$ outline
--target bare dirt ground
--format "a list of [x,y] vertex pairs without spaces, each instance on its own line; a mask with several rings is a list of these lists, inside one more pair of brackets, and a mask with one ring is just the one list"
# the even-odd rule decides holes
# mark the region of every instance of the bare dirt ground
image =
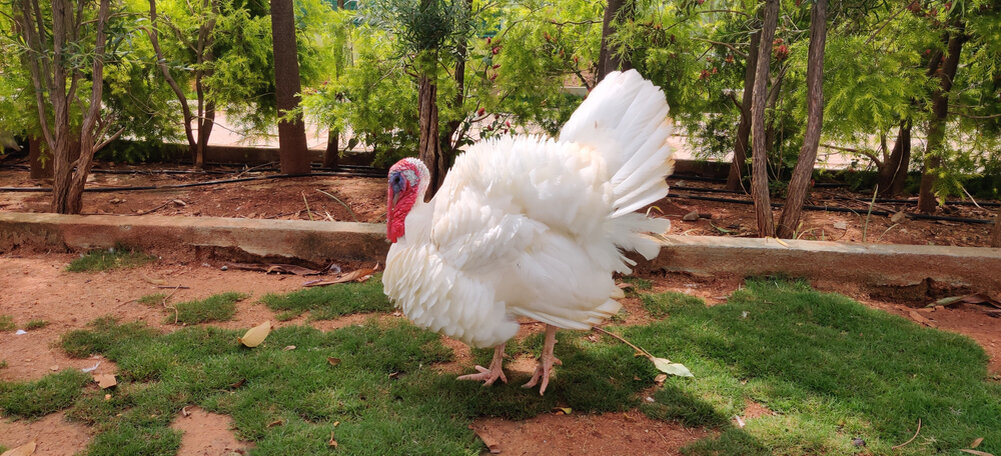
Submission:
[[[0,314],[13,315],[20,325],[35,318],[50,321],[49,326],[20,335],[7,332],[0,339],[0,356],[9,364],[0,371],[0,380],[13,381],[35,380],[63,367],[92,367],[100,361],[97,373],[114,373],[114,364],[100,357],[81,360],[70,359],[57,347],[59,337],[70,330],[83,328],[94,319],[108,314],[124,321],[141,321],[167,333],[181,327],[166,321],[170,310],[138,304],[134,299],[157,292],[175,293],[172,301],[198,299],[226,291],[242,291],[252,296],[238,304],[235,319],[217,325],[230,328],[247,328],[267,319],[276,322],[274,313],[256,301],[265,293],[297,290],[306,279],[301,277],[231,269],[222,272],[218,264],[164,261],[129,270],[100,273],[68,273],[63,268],[76,256],[69,254],[0,254],[0,290]],[[472,427],[484,439],[500,447],[504,454],[564,454],[678,454],[679,447],[706,435],[705,431],[649,420],[637,411],[599,415],[544,415],[531,420],[515,422],[489,418],[476,421]],[[0,442],[11,448],[35,439],[39,444],[37,455],[69,455],[83,448],[92,434],[88,427],[66,421],[58,412],[37,421],[0,421]],[[228,417],[189,407],[190,416],[178,415],[174,428],[184,431],[181,455],[238,454],[248,448],[248,443],[235,440]],[[965,334],[982,344],[990,357],[989,372],[1001,379],[1001,324],[973,306],[918,311],[940,329]],[[710,305],[717,304],[742,285],[740,277],[694,277],[683,274],[650,277],[654,292],[677,291],[704,298]],[[817,284],[818,289],[845,293],[870,306],[910,318],[910,313],[925,302],[888,302],[875,299],[864,292],[835,284]],[[444,342],[456,352],[456,362],[438,367],[444,371],[457,374],[471,372],[472,360],[467,346],[446,338]],[[336,320],[310,323],[322,331],[365,322],[368,318],[395,319],[398,315],[352,315]],[[627,313],[625,324],[641,324],[651,321],[637,298],[622,300]],[[532,372],[534,360],[520,357],[507,362],[508,371]],[[743,417],[744,421],[772,413],[759,404],[748,403]],[[541,325],[525,324],[518,338],[541,330]],[[304,317],[275,325],[307,324]],[[186,287],[174,290],[161,287]]]

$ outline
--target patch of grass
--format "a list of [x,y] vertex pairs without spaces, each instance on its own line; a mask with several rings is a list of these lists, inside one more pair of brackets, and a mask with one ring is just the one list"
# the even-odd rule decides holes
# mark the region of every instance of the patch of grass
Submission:
[[32,320],[28,322],[25,326],[25,330],[35,330],[43,328],[48,326],[49,322],[45,320]]
[[3,369],[8,367],[8,363],[5,358],[4,360],[0,360],[0,369]]
[[[234,292],[228,292],[211,296],[205,299],[183,302],[176,304],[177,314],[177,324],[195,324],[216,321],[223,321],[230,320],[236,311],[236,303],[247,298],[249,294]],[[174,322],[174,315],[167,316],[167,322]]]
[[0,332],[5,332],[12,331],[16,329],[16,325],[13,319],[10,315],[0,315]]
[[[898,454],[948,454],[984,436],[980,450],[997,453],[1001,444],[1001,385],[987,380],[985,354],[968,338],[923,328],[836,295],[818,293],[803,284],[759,281],[732,295],[728,303],[709,308],[695,301],[676,300],[668,307],[672,318],[644,326],[611,328],[649,351],[687,365],[697,378],[671,378],[651,394],[655,402],[640,401],[637,393],[648,390],[657,372],[646,359],[634,357],[632,348],[604,336],[592,343],[584,332],[561,331],[555,353],[565,363],[555,373],[546,396],[519,387],[528,376],[508,371],[510,383],[487,388],[440,373],[432,365],[453,357],[438,336],[403,322],[381,323],[375,317],[363,325],[324,332],[303,326],[279,327],[256,349],[238,345],[239,332],[198,325],[161,335],[139,324],[119,324],[110,319],[99,320],[86,330],[70,332],[62,340],[63,348],[76,357],[100,352],[119,366],[119,384],[107,401],[103,391],[88,391],[75,399],[67,416],[93,426],[96,434],[85,454],[119,454],[130,444],[128,453],[166,455],[177,451],[178,434],[168,427],[181,408],[191,404],[232,416],[238,437],[255,442],[255,454],[478,454],[484,449],[468,426],[476,417],[493,416],[522,419],[550,412],[555,405],[571,407],[575,413],[621,411],[638,407],[653,418],[720,429],[720,433],[685,448],[686,455],[897,454],[889,447],[911,438],[918,417],[924,421],[920,436]],[[778,413],[748,421],[743,429],[730,425],[732,416],[742,414],[747,400],[757,401]],[[536,336],[511,345],[509,353],[537,353],[542,337]],[[336,421],[337,450],[325,446]],[[869,446],[858,450],[850,443],[854,437],[862,437]],[[489,359],[489,350],[475,350],[479,363]],[[335,367],[328,362],[328,356],[342,360]]]
[[118,246],[114,248],[106,249],[94,250],[74,260],[67,266],[66,270],[70,272],[95,272],[119,269],[125,269],[138,267],[156,260],[155,256],[145,254],[127,247]]
[[[965,447],[977,437],[985,437],[983,452],[1001,452],[1001,385],[988,381],[983,348],[964,336],[919,327],[908,320],[868,308],[842,296],[815,292],[802,282],[748,281],[747,288],[734,293],[726,304],[707,308],[693,303],[668,308],[672,318],[643,327],[629,328],[623,331],[633,343],[687,365],[697,377],[693,379],[669,378],[664,387],[653,395],[656,401],[641,408],[652,417],[724,428],[719,438],[699,442],[687,448],[688,454],[852,454],[860,452],[879,454],[930,454],[952,452]],[[743,430],[727,425],[730,416],[742,414],[746,399],[760,402],[778,414],[751,420]],[[889,449],[913,436],[919,417],[924,422],[919,438],[898,452]],[[851,444],[854,437],[864,438],[868,447],[860,449]]]
[[323,320],[334,319],[347,314],[366,312],[391,311],[393,307],[384,294],[381,279],[381,274],[376,274],[364,283],[348,283],[329,286],[307,288],[286,294],[268,293],[259,300],[272,310],[281,312],[279,318],[285,320],[290,320],[309,310],[311,320]]
[[670,291],[665,293],[655,294],[646,294],[641,297],[644,308],[652,318],[661,319],[665,317],[676,310],[681,310],[691,306],[698,307],[705,307],[705,302],[700,298],[692,296],[679,292]]
[[68,369],[47,376],[35,382],[0,382],[0,411],[5,417],[36,418],[69,407],[81,394],[81,388],[91,380],[90,376],[75,369]]
[[164,300],[168,297],[168,293],[155,293],[153,294],[145,295],[137,299],[136,301],[141,304],[149,306],[161,306]]
[[651,280],[632,276],[625,276],[620,278],[620,281],[632,285],[623,289],[626,296],[633,297],[638,296],[641,291],[647,291],[652,289],[653,284]]

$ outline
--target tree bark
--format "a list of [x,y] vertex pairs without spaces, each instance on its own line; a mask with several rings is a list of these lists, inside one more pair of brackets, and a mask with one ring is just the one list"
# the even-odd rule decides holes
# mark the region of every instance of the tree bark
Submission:
[[[52,164],[53,158],[51,153],[43,153],[43,147],[44,141],[36,136],[31,136],[28,141],[29,163],[29,177],[32,179],[45,179],[53,177],[53,168]],[[45,157],[43,160],[43,154]]]
[[339,131],[332,129],[328,129],[328,138],[327,145],[323,157],[323,167],[329,169],[337,169],[339,165]]
[[[293,0],[271,0],[271,7],[276,96],[278,115],[284,118],[288,113],[296,111],[299,105],[299,95],[301,91],[294,19]],[[282,174],[309,174],[310,166],[304,123],[300,114],[291,120],[282,119],[278,122],[280,167]]]
[[765,0],[763,20],[752,97],[752,131],[753,139],[752,148],[754,152],[752,158],[752,192],[759,236],[763,237],[774,236],[775,231],[773,218],[771,210],[768,186],[765,123],[765,110],[772,42],[776,28],[779,9],[779,0]]
[[802,147],[789,184],[787,196],[778,227],[777,236],[781,238],[792,238],[797,231],[816,160],[820,137],[823,117],[823,69],[826,34],[827,0],[815,0],[811,13],[810,39],[807,66],[807,124]]
[[879,196],[888,198],[896,196],[902,192],[906,179],[910,158],[910,139],[911,126],[909,121],[902,121],[899,128],[895,144],[889,156],[882,162],[877,164],[879,174],[877,184],[879,188]]
[[439,125],[437,101],[437,86],[431,75],[421,73],[418,81],[419,113],[419,157],[429,169],[431,176],[426,199],[430,200],[437,191],[443,180],[447,170],[442,156],[439,138]]
[[634,13],[634,7],[633,0],[608,0],[603,18],[602,35],[599,52],[597,81],[601,81],[608,73],[618,70],[626,70],[631,68],[630,62],[621,55],[618,49],[613,48],[609,42],[611,37],[616,31],[613,23],[616,19],[631,18]]
[[918,204],[919,211],[923,213],[931,213],[935,211],[937,206],[934,190],[942,160],[942,149],[944,148],[945,130],[948,114],[948,99],[958,67],[962,45],[966,39],[961,22],[959,28],[956,32],[948,34],[947,54],[936,72],[940,82],[939,86],[932,94],[933,105],[927,138],[925,158],[920,185]]
[[726,184],[726,189],[735,192],[743,189],[742,180],[747,173],[746,159],[749,151],[749,142],[751,126],[751,113],[752,99],[760,38],[760,31],[756,31],[751,34],[748,55],[746,62],[744,84],[744,90],[740,106],[740,122],[737,129],[733,160],[732,160]]

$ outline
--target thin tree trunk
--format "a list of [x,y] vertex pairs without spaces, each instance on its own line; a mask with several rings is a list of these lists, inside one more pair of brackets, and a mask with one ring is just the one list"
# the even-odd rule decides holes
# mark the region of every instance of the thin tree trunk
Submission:
[[[293,0],[271,0],[271,8],[277,108],[279,117],[283,117],[297,109],[299,105],[299,94],[301,90],[295,30]],[[280,167],[283,174],[309,174],[310,166],[304,122],[299,114],[292,120],[280,120],[278,124],[280,152]]]
[[419,77],[418,83],[419,111],[419,157],[429,169],[431,176],[431,181],[426,196],[428,200],[434,195],[440,186],[446,172],[444,160],[442,160],[441,148],[439,138],[439,125],[437,101],[437,86],[431,76],[422,73]]
[[963,28],[961,23],[958,31],[949,34],[946,56],[937,72],[940,81],[939,88],[935,90],[932,96],[933,105],[926,146],[925,158],[919,191],[918,208],[922,213],[933,213],[937,207],[937,203],[934,192],[934,188],[942,161],[942,149],[944,148],[945,130],[948,114],[948,99],[958,67],[962,46],[965,39]]
[[[36,136],[31,136],[28,140],[29,162],[29,177],[32,179],[45,179],[54,177],[52,167],[53,158],[51,153],[43,153],[43,147],[44,141]],[[43,154],[45,157],[43,160]]]
[[328,129],[328,138],[327,145],[323,157],[323,167],[330,169],[337,169],[339,165],[339,131],[334,129]]
[[612,48],[609,42],[611,37],[616,31],[613,23],[616,19],[631,18],[634,12],[634,7],[633,0],[608,0],[603,18],[602,35],[599,52],[597,81],[601,81],[608,73],[618,70],[626,70],[632,67],[628,60],[623,58],[618,49]]
[[741,181],[747,173],[746,161],[749,150],[749,142],[751,126],[751,113],[752,99],[760,38],[760,31],[756,31],[751,34],[748,55],[746,62],[744,84],[744,90],[740,106],[740,122],[737,130],[734,154],[726,184],[726,189],[735,192],[744,188]]
[[752,98],[752,131],[753,139],[752,148],[754,152],[752,158],[752,194],[757,222],[759,237],[774,236],[775,231],[773,218],[771,210],[768,186],[765,123],[765,109],[772,42],[774,37],[779,9],[779,0],[765,0],[764,12]]
[[191,124],[193,117],[185,94],[170,72],[158,39],[156,0],[149,0],[150,12],[150,26],[147,32],[156,55],[157,59],[157,64],[166,81],[171,88],[178,100],[181,107],[187,141],[189,146],[189,150],[196,158],[196,164],[198,155],[196,142]]
[[990,243],[990,247],[997,248],[1001,248],[1001,208],[999,208],[994,222],[991,237]]
[[877,163],[879,176],[877,183],[881,197],[892,197],[901,193],[906,177],[907,169],[909,165],[910,149],[910,125],[909,121],[902,121],[900,125],[894,146],[888,157],[882,163]]
[[807,107],[807,124],[802,147],[789,184],[786,202],[780,218],[777,234],[779,238],[792,238],[797,231],[816,160],[820,137],[823,117],[823,69],[826,34],[827,0],[815,0],[811,13],[810,38],[807,67],[807,90],[808,94]]

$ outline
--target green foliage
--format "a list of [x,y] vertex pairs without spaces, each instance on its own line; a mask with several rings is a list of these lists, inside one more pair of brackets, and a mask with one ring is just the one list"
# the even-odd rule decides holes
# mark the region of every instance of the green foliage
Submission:
[[[203,300],[197,300],[182,302],[175,305],[176,311],[176,322],[180,324],[195,324],[216,321],[223,321],[230,320],[236,311],[236,303],[249,297],[248,293],[228,292],[211,296]],[[173,323],[175,315],[169,315],[165,320]]]
[[285,294],[268,293],[260,299],[270,309],[283,312],[279,317],[280,321],[293,318],[307,311],[311,312],[310,316],[311,320],[320,320],[333,319],[343,315],[362,312],[391,311],[393,307],[384,294],[381,279],[381,274],[377,274],[364,283],[346,283],[327,286],[306,288],[301,290]]
[[68,369],[47,376],[35,382],[23,383],[0,381],[0,411],[5,417],[36,418],[69,407],[82,393],[81,388],[92,380],[90,376],[75,369]]
[[70,272],[95,272],[119,269],[126,269],[138,267],[157,260],[155,256],[145,254],[127,247],[119,246],[118,247],[91,251],[74,260],[67,266],[66,270]]
[[16,329],[16,325],[14,321],[12,316],[8,315],[0,315],[0,332],[12,331]]

